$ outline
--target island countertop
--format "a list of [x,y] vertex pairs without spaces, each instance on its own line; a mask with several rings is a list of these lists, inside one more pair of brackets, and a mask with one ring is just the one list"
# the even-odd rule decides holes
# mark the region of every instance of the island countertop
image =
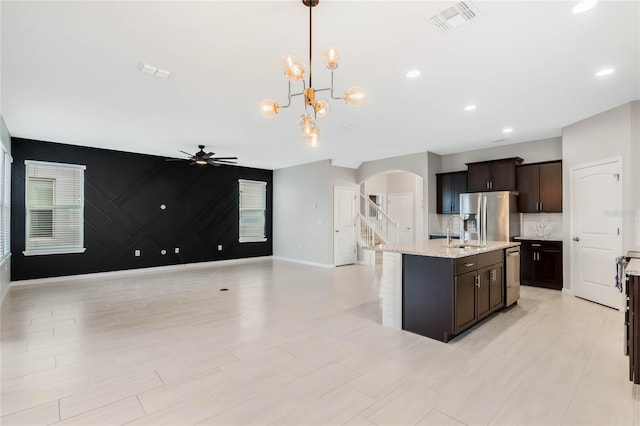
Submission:
[[631,259],[626,269],[626,274],[629,275],[636,276],[640,276],[640,259]]
[[[415,255],[446,258],[458,258],[486,252],[504,249],[521,245],[521,242],[495,241],[487,241],[485,247],[470,247],[460,248],[447,246],[446,240],[438,239],[434,240],[414,241],[409,242],[392,244],[380,244],[373,247],[374,251],[390,252]],[[457,244],[459,240],[453,240],[452,244]],[[473,240],[467,244],[475,244]]]

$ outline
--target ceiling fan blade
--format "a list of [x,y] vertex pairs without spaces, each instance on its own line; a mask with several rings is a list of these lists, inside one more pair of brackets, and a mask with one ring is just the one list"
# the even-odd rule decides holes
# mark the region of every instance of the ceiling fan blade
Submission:
[[211,160],[209,160],[206,162],[210,165],[217,167],[221,165],[221,164],[215,162]]
[[212,152],[209,152],[207,155],[210,157],[214,156],[216,154]]
[[165,161],[188,161],[188,159],[172,158],[165,158]]
[[239,158],[237,157],[214,157],[209,159],[216,160],[236,160]]
[[179,150],[179,152],[183,153],[190,157],[193,157],[193,154],[185,152],[186,151]]
[[213,162],[221,164],[229,164],[233,165],[238,163],[236,161],[226,160],[209,159],[208,161],[211,162]]

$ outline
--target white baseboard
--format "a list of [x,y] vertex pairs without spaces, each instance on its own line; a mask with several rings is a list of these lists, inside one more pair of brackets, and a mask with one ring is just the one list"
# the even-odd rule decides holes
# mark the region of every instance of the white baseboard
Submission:
[[17,286],[40,284],[51,284],[59,282],[63,282],[99,278],[109,278],[131,276],[164,272],[178,271],[186,269],[200,269],[225,266],[227,265],[248,263],[270,259],[273,256],[262,256],[247,258],[222,260],[216,261],[191,263],[134,269],[75,275],[35,279],[15,281],[10,283],[10,287]]
[[325,264],[319,263],[300,260],[296,259],[288,258],[277,256],[273,256],[273,260],[278,260],[307,265],[325,268],[332,268],[336,266],[333,264]]
[[4,301],[6,296],[9,292],[11,286],[10,279],[10,272],[9,268],[10,264],[11,254],[7,255],[0,264],[0,285],[5,284],[3,281],[6,277],[6,284],[3,289],[0,295],[0,306]]
[[563,287],[562,292],[572,296],[574,296],[574,293],[572,289],[564,288]]

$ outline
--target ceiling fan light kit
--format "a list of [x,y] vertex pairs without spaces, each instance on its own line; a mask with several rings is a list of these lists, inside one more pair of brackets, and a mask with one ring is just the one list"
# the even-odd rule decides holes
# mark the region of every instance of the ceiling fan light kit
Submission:
[[[293,56],[289,55],[283,59],[283,72],[288,81],[287,105],[281,105],[269,98],[262,101],[259,108],[262,115],[267,118],[273,117],[282,109],[290,107],[292,97],[304,96],[305,104],[305,111],[298,121],[298,128],[301,135],[305,137],[308,145],[315,148],[319,143],[320,132],[316,122],[316,118],[322,118],[328,115],[329,111],[328,101],[316,99],[316,92],[329,91],[331,99],[343,99],[348,105],[359,106],[363,104],[365,99],[365,91],[359,87],[354,87],[346,91],[343,96],[336,96],[334,89],[334,72],[337,68],[341,56],[339,51],[336,47],[330,46],[324,51],[323,58],[326,66],[331,72],[331,82],[328,88],[317,89],[312,86],[312,8],[318,5],[319,0],[302,0],[303,5],[309,8],[309,65],[308,86],[305,80],[306,69],[303,63]],[[300,92],[292,93],[291,86],[292,81],[301,81],[303,86]]]

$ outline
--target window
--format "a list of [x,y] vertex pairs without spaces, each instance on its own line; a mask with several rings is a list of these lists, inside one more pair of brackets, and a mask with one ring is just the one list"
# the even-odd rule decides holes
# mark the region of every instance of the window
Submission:
[[12,160],[10,155],[2,149],[0,152],[0,176],[1,181],[0,184],[0,262],[10,255],[10,226],[11,174],[11,166]]
[[246,180],[239,180],[239,242],[259,242],[267,240],[265,231],[266,219],[265,210],[266,212],[266,182]]
[[84,252],[84,174],[85,166],[66,164],[50,163],[26,160],[25,164],[26,174],[26,221],[25,255],[35,255],[73,253]]

